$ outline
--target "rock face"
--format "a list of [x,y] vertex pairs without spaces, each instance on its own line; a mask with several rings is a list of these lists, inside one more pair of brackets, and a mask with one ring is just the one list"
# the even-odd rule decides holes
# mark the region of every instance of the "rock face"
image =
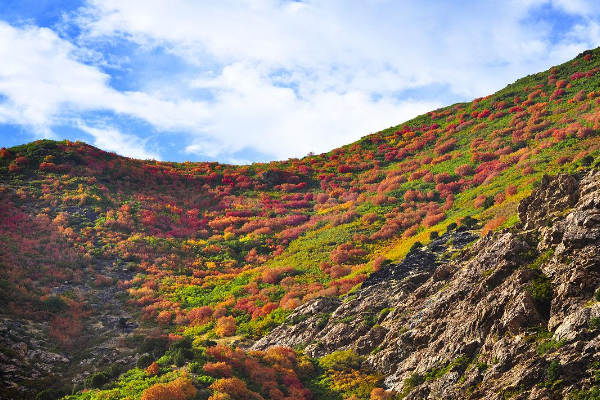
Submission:
[[[134,316],[124,305],[117,295],[120,290],[117,286],[95,287],[85,282],[76,285],[67,281],[53,289],[53,293],[76,290],[88,297],[90,306],[94,311],[94,319],[84,319],[79,343],[93,342],[83,354],[79,348],[67,349],[58,347],[49,336],[50,323],[16,318],[0,315],[0,399],[34,399],[41,389],[59,387],[66,382],[70,384],[81,384],[90,373],[114,364],[119,364],[130,367],[135,364],[136,358],[131,349],[125,345],[125,339],[129,336],[133,336],[138,323],[130,322]],[[123,280],[132,278],[133,274],[122,269],[113,267],[111,262],[106,261],[100,268],[108,275]]]
[[519,205],[520,224],[516,228],[487,235],[467,246],[475,238],[471,232],[461,231],[446,234],[425,247],[411,252],[400,264],[386,266],[372,275],[356,293],[343,301],[319,298],[297,309],[284,324],[253,345],[257,350],[279,345],[304,347],[309,355],[320,356],[339,350],[351,349],[364,356],[370,365],[387,376],[386,383],[388,387],[404,394],[406,399],[444,399],[481,398],[555,399],[568,398],[571,392],[591,386],[594,363],[600,361],[600,306],[594,295],[600,285],[600,172],[593,171],[582,178],[566,175],[543,179],[542,185]]

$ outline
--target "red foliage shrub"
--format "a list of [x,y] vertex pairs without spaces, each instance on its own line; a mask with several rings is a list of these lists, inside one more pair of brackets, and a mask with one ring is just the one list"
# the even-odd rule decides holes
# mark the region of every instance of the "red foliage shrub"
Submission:
[[163,310],[158,315],[156,319],[159,324],[162,325],[166,325],[170,324],[172,319],[173,315],[171,311]]
[[456,145],[457,141],[455,139],[451,139],[445,142],[439,143],[435,146],[434,151],[436,155],[441,155],[446,153],[454,149]]
[[521,171],[523,175],[527,175],[531,174],[535,172],[533,168],[534,167],[528,166],[524,168],[523,167],[522,171]]
[[505,192],[507,197],[508,196],[512,196],[516,194],[518,190],[516,185],[512,184],[511,184],[507,186]]
[[349,173],[353,171],[353,169],[351,166],[347,165],[339,165],[337,169],[338,173]]
[[438,214],[429,214],[424,218],[423,223],[426,227],[430,227],[435,225],[440,222],[445,218],[445,214],[444,213],[440,213]]
[[452,181],[452,176],[447,172],[442,172],[442,173],[435,175],[435,183],[439,184],[440,183],[447,183],[451,181]]
[[0,158],[4,159],[8,159],[8,158],[12,157],[12,153],[7,149],[5,147],[1,147],[3,148],[0,148]]
[[475,198],[474,205],[475,208],[482,208],[486,200],[486,196],[482,194]]
[[326,193],[318,193],[315,199],[317,203],[322,204],[323,204],[329,200],[329,195]]
[[331,267],[330,272],[330,276],[334,279],[335,279],[348,275],[352,270],[350,267],[346,266],[335,265]]
[[381,267],[386,260],[386,258],[382,256],[377,256],[372,263],[373,271],[377,271],[381,269]]
[[363,215],[362,218],[363,223],[370,225],[379,220],[379,218],[377,214],[373,212],[371,212]]
[[205,373],[210,376],[216,377],[227,378],[231,377],[232,373],[232,367],[228,364],[224,362],[220,361],[218,362],[211,362],[207,363],[202,367]]
[[557,164],[562,165],[563,165],[570,162],[571,161],[571,157],[567,156],[560,156],[556,161]]
[[408,238],[415,235],[417,233],[418,229],[418,225],[412,225],[414,226],[410,227],[403,232],[402,237],[404,239]]
[[201,325],[209,321],[213,315],[213,311],[212,307],[208,306],[201,306],[203,307],[194,308],[188,311],[187,316],[190,321],[191,325]]
[[495,204],[500,204],[504,202],[506,197],[504,192],[503,192],[496,194],[494,198]]
[[564,89],[556,89],[550,97],[550,100],[555,100],[560,97],[567,93],[566,92]]

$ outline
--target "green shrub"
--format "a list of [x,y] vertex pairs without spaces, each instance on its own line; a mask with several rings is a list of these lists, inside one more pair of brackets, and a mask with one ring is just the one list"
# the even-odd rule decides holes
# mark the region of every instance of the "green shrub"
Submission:
[[529,290],[538,310],[543,317],[548,318],[550,313],[550,309],[553,292],[550,282],[550,279],[544,275],[540,275],[532,280],[530,284],[528,285],[527,290]]
[[44,302],[43,308],[47,311],[53,313],[57,313],[66,310],[67,306],[67,303],[61,298],[57,296],[53,295],[47,298]]
[[147,353],[140,356],[137,361],[136,364],[137,367],[143,369],[147,368],[154,360],[153,356]]
[[413,388],[419,385],[425,381],[425,378],[421,375],[417,373],[414,373],[410,375],[410,377],[405,380],[405,386],[409,388]]
[[600,287],[595,293],[595,299],[598,301],[600,301]]
[[85,387],[91,389],[95,389],[100,388],[104,385],[110,381],[108,374],[105,372],[98,372],[87,377],[84,382]]
[[551,339],[541,343],[537,346],[536,351],[538,355],[543,355],[549,352],[557,349],[561,347],[564,343],[563,341],[557,341],[553,339]]
[[430,240],[434,240],[438,238],[439,237],[439,233],[436,231],[432,231],[431,233],[430,231],[429,238]]
[[552,360],[554,361],[551,361],[547,368],[546,373],[546,381],[549,385],[550,384],[554,383],[559,378],[560,374],[560,363],[556,360]]
[[446,231],[447,233],[452,231],[456,229],[458,225],[457,224],[456,222],[453,222],[451,223],[447,226]]
[[410,251],[410,252],[414,251],[423,247],[423,244],[421,242],[417,241],[411,246]]
[[489,208],[494,205],[494,197],[492,196],[487,196],[483,204],[483,208],[485,209]]
[[331,315],[331,313],[325,313],[321,315],[320,315],[317,322],[317,328],[319,329],[323,329],[327,325]]
[[162,355],[165,351],[167,347],[168,341],[167,337],[146,337],[143,342],[141,347],[141,351],[145,352],[149,352],[155,355]]
[[55,400],[63,397],[65,394],[64,392],[57,389],[47,389],[38,393],[35,398],[37,400]]
[[478,223],[478,221],[477,219],[470,216],[466,216],[463,220],[462,219],[461,226],[467,228],[467,229],[471,229],[476,227]]
[[362,361],[362,357],[350,350],[346,350],[344,351],[337,351],[323,357],[319,361],[319,365],[323,368],[329,370],[340,370],[359,369],[361,365]]
[[589,321],[589,328],[592,330],[596,330],[600,329],[600,317],[594,317],[596,318],[591,318]]

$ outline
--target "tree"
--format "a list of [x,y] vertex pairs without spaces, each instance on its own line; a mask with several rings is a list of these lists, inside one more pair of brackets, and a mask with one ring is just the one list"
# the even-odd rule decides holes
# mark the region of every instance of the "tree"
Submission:
[[231,316],[223,316],[217,320],[217,325],[215,329],[215,333],[220,336],[231,336],[235,333],[236,327],[235,319]]

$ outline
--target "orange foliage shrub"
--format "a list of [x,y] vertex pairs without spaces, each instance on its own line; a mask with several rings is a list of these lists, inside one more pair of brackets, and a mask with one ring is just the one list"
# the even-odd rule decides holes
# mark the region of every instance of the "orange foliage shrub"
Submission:
[[169,383],[159,383],[154,385],[143,391],[141,400],[185,400],[194,398],[198,392],[187,377],[181,377]]
[[506,221],[506,217],[504,216],[500,216],[498,217],[493,219],[487,222],[484,226],[482,230],[482,235],[484,235],[491,231],[495,230],[499,227]]
[[389,400],[393,398],[395,394],[393,391],[387,391],[381,388],[375,388],[371,391],[370,396],[370,400]]
[[215,328],[215,333],[220,336],[230,336],[234,334],[236,329],[236,325],[235,320],[233,316],[225,316],[217,319],[217,324]]
[[150,376],[154,376],[158,374],[159,372],[159,365],[158,365],[155,360],[153,363],[148,366],[145,370],[146,375]]
[[159,324],[163,325],[167,325],[171,323],[172,317],[173,315],[171,311],[163,310],[158,315],[156,319]]
[[[237,378],[223,378],[214,382],[210,387],[212,390],[232,396],[237,399],[250,399],[255,398],[254,393],[249,390],[246,385],[245,382]],[[226,398],[225,396],[220,398]]]
[[231,377],[232,373],[232,367],[228,364],[224,362],[220,362],[212,363],[210,362],[205,364],[203,368],[206,373],[211,376],[216,377],[221,377],[226,378]]

